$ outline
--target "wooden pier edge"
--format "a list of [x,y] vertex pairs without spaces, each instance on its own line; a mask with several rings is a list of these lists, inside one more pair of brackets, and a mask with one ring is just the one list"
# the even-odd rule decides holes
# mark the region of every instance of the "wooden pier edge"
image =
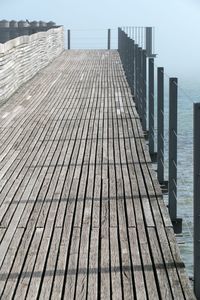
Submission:
[[167,209],[164,203],[161,190],[152,167],[149,153],[133,98],[125,76],[119,55],[116,50],[100,50],[76,51],[70,50],[63,53],[52,63],[17,91],[0,109],[0,283],[0,299],[7,299],[186,299],[195,299],[179,251]]

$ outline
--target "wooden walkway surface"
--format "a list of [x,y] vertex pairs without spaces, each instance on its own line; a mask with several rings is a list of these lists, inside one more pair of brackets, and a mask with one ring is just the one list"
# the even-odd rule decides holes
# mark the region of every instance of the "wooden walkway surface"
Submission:
[[173,231],[151,163],[138,116],[122,67],[117,51],[94,51],[66,51],[50,65],[25,85],[5,104],[0,109],[0,299],[92,299],[153,299],[194,299],[176,244]]

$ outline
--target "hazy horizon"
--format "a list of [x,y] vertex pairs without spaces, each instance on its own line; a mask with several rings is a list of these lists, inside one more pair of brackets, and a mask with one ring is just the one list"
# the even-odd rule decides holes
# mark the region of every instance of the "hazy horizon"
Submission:
[[25,0],[19,0],[17,3],[13,0],[1,0],[0,19],[17,20],[24,19],[35,20],[54,21],[58,24],[64,25],[65,29],[97,29],[116,28],[123,25],[134,26],[155,26],[155,51],[158,55],[155,64],[165,67],[166,72],[172,76],[178,76],[184,79],[194,81],[200,84],[200,62],[199,58],[200,42],[199,36],[200,20],[199,16],[200,8],[200,3],[196,0],[169,0],[165,5],[162,1],[154,0],[150,1],[142,0],[138,3],[128,0],[123,1],[106,0],[96,3],[90,0],[80,1],[76,0],[67,3],[63,0],[54,1],[50,0],[41,2],[38,0],[26,2]]

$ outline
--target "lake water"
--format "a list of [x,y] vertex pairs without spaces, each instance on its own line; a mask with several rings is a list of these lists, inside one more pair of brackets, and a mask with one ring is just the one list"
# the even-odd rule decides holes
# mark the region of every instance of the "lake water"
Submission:
[[[178,90],[178,161],[177,167],[178,165],[177,200],[178,217],[183,218],[183,233],[177,237],[182,258],[186,266],[189,276],[193,276],[193,102],[200,102],[200,83],[196,82],[185,82],[180,80],[180,86]],[[165,179],[167,179],[168,143],[168,88],[166,85],[165,98],[165,160],[166,164]],[[167,201],[167,196],[165,196],[165,200]]]

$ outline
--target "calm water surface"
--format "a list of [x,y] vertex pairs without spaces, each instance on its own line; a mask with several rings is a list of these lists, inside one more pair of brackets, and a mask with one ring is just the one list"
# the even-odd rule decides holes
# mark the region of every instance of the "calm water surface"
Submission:
[[[183,233],[177,237],[182,258],[186,266],[189,276],[193,276],[193,102],[200,102],[200,83],[196,82],[180,82],[178,105],[178,187],[177,185],[178,190],[177,199],[178,217],[183,218]],[[168,96],[168,92],[166,88],[165,95],[165,113],[166,117],[165,122],[165,158],[166,164],[168,159],[168,122],[168,106],[167,102]],[[167,178],[167,163],[166,165],[166,180]]]

